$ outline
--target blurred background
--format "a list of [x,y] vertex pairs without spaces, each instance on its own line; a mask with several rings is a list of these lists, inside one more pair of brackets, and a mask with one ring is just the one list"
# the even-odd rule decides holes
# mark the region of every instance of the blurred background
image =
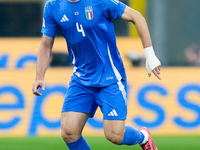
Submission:
[[[195,136],[195,140],[200,140],[200,39],[200,8],[200,0],[120,0],[140,12],[146,18],[152,39],[154,49],[163,66],[161,76],[163,80],[159,81],[153,76],[149,79],[145,67],[145,60],[143,48],[134,25],[121,20],[114,20],[118,48],[121,54],[127,74],[129,87],[128,100],[128,115],[126,124],[138,128],[141,126],[146,126],[151,130],[153,135],[158,137],[157,141],[167,136],[183,136]],[[53,54],[51,63],[45,77],[46,84],[47,83],[45,92],[42,92],[43,96],[37,97],[32,95],[32,85],[35,79],[35,69],[37,58],[37,54],[42,34],[41,31],[43,10],[46,0],[0,0],[0,104],[0,143],[6,137],[60,137],[60,113],[64,97],[73,69],[68,56],[66,42],[58,31],[53,49]],[[98,110],[94,119],[89,119],[83,134],[88,137],[99,136],[103,136],[103,125],[101,112]],[[10,148],[7,143],[2,150],[11,149],[16,149],[16,147]],[[163,149],[170,145],[160,145]],[[200,145],[192,149],[199,149]],[[171,149],[178,149],[171,146]],[[122,149],[129,149],[124,147]]]

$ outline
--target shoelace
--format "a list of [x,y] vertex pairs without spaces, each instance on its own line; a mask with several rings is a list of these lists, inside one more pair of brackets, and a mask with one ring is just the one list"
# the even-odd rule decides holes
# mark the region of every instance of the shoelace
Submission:
[[148,143],[143,146],[144,150],[151,150],[149,143]]

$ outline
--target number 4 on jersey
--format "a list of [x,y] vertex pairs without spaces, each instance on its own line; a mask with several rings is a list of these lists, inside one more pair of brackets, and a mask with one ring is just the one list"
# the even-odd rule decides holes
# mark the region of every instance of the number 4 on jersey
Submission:
[[77,31],[82,33],[82,36],[85,37],[85,33],[81,24],[80,23],[80,28],[78,23],[77,21],[76,25]]

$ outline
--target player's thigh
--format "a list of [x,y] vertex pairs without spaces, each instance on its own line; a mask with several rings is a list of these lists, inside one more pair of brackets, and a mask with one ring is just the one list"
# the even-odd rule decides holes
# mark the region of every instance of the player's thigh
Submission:
[[107,139],[112,142],[115,143],[120,144],[122,141],[124,136],[125,130],[125,121],[123,120],[106,120],[102,121],[104,122],[104,133]]
[[118,134],[119,133],[123,133],[125,130],[125,121],[123,120],[103,120],[104,124],[104,132],[107,133],[114,133]]
[[61,117],[61,126],[62,134],[73,135],[77,135],[77,136],[81,135],[83,128],[84,127],[86,122],[87,122],[89,116],[87,115],[89,114],[77,112],[62,112]]

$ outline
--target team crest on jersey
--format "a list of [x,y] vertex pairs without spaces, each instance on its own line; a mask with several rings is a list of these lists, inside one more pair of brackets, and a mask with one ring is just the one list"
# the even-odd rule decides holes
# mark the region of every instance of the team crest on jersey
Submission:
[[92,20],[94,16],[92,6],[87,6],[89,7],[85,7],[85,11],[86,17],[88,20]]

